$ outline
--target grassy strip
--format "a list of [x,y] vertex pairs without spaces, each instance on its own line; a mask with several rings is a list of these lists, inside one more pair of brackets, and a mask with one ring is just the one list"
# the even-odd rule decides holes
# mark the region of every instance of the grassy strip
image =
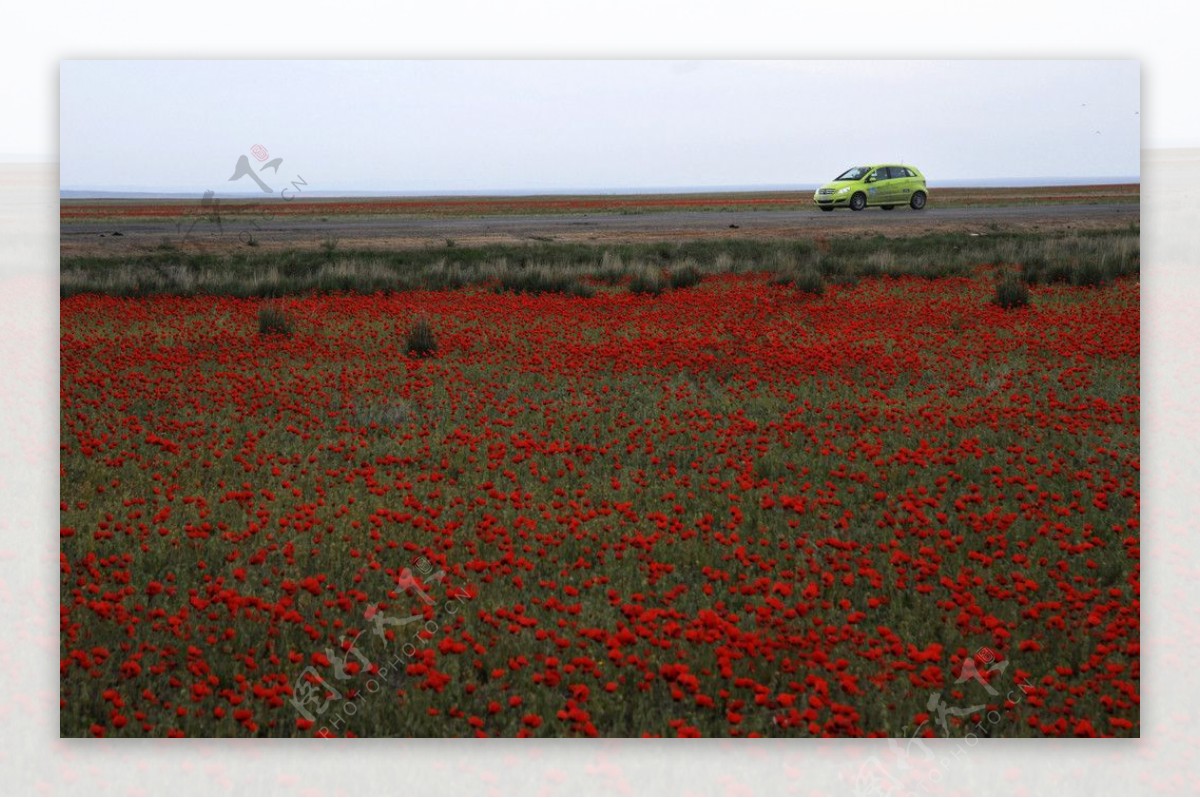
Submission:
[[489,286],[498,291],[591,295],[594,283],[687,286],[703,275],[757,271],[775,273],[788,283],[798,275],[817,275],[833,282],[851,282],[861,277],[910,275],[933,278],[966,274],[982,264],[1009,266],[1026,284],[1061,283],[1096,285],[1139,272],[1139,229],[1132,225],[1125,229],[1083,232],[969,234],[942,233],[913,237],[838,237],[827,241],[762,239],[597,245],[545,242],[460,248],[431,248],[388,252],[342,251],[334,244],[318,251],[260,252],[253,250],[229,254],[197,254],[166,248],[142,255],[122,258],[77,256],[62,259],[60,290],[63,297],[86,293],[126,296],[187,295],[275,296],[344,291],[365,293]]

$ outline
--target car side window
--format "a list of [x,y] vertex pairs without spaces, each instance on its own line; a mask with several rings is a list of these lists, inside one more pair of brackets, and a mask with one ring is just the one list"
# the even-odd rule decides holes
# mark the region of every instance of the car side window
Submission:
[[887,179],[887,172],[886,168],[880,168],[871,173],[869,178],[869,182],[873,182]]
[[907,169],[903,167],[891,167],[890,170],[893,178],[904,178],[911,177],[911,175]]

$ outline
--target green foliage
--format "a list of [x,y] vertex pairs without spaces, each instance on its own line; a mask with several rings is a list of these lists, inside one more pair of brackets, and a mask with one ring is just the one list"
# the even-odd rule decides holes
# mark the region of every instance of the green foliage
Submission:
[[1107,277],[1100,263],[1089,261],[1079,265],[1072,273],[1072,284],[1085,287],[1097,287],[1101,286],[1107,282]]
[[537,294],[554,293],[580,297],[591,297],[595,290],[582,282],[579,277],[562,270],[554,270],[542,268],[528,268],[523,270],[503,272],[500,276],[497,291],[502,292]]
[[1012,277],[1006,277],[997,284],[994,300],[995,304],[1005,309],[1010,309],[1024,307],[1029,304],[1029,290],[1025,283]]
[[665,284],[660,273],[654,269],[646,268],[634,274],[629,283],[629,291],[634,294],[658,296],[665,290]]
[[417,319],[409,329],[406,335],[406,352],[415,357],[431,357],[437,352],[437,342],[431,324],[428,319],[422,317]]
[[1116,279],[1137,276],[1140,270],[1140,246],[1136,231],[1115,231],[1108,234],[1072,235],[1042,242],[1038,245],[1025,243],[1015,259],[1020,263],[1020,277],[1027,285],[1050,284],[1063,284],[1087,287],[1100,287]]
[[307,250],[271,251],[252,245],[222,254],[164,247],[124,256],[67,256],[62,259],[60,293],[65,297],[87,292],[123,296],[203,294],[264,297],[342,291],[363,293],[491,287],[504,291],[590,296],[595,284],[618,285],[635,282],[648,293],[691,285],[706,275],[749,272],[774,273],[778,284],[789,284],[806,271],[815,271],[828,282],[849,283],[863,277],[919,276],[931,279],[968,275],[981,265],[1011,264],[1020,270],[1020,278],[1029,285],[1048,284],[1100,285],[1139,274],[1138,231],[1134,229],[1061,233],[1015,233],[975,236],[947,232],[909,237],[834,237],[819,248],[812,240],[709,239],[669,243],[594,244],[547,241],[476,246],[442,246],[385,252],[343,250],[333,238]]
[[292,318],[280,304],[272,302],[260,307],[258,315],[258,331],[260,335],[276,335],[289,336],[293,334],[294,323]]
[[797,274],[793,283],[794,287],[802,293],[819,296],[823,294],[825,290],[825,282],[821,274],[814,269],[805,269]]
[[681,266],[671,269],[668,277],[668,281],[672,289],[684,289],[692,287],[699,284],[702,280],[703,276],[701,272],[694,263],[688,262]]

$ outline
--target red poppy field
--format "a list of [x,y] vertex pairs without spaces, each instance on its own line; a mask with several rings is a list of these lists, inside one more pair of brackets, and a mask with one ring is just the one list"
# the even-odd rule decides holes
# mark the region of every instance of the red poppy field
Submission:
[[[258,334],[259,299],[74,296],[61,301],[61,733],[65,736],[1108,736],[1139,735],[1139,287],[1127,278],[1099,288],[1035,286],[1029,308],[1003,310],[992,303],[993,277],[868,279],[809,296],[755,274],[709,276],[697,286],[653,296],[601,289],[592,298],[498,294],[486,289],[284,299],[296,325],[292,336]],[[434,357],[410,356],[404,334],[416,316],[427,318],[438,341]]]

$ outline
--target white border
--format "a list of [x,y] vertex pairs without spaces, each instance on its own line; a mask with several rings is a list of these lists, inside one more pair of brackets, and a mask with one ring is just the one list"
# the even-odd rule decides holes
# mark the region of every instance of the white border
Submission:
[[[57,737],[57,170],[29,163],[0,169],[0,408],[4,450],[0,459],[0,666],[0,790],[13,793],[299,794],[730,793],[851,793],[863,758],[887,750],[879,741],[550,741],[532,744],[520,741],[59,741]],[[1200,104],[1193,102],[1190,76],[1200,72],[1185,4],[1037,3],[818,3],[616,2],[586,6],[519,0],[507,3],[375,4],[349,2],[305,8],[292,3],[123,4],[47,3],[7,9],[0,97],[4,110],[0,149],[24,161],[56,157],[58,61],[63,58],[104,57],[818,57],[1069,57],[1138,58],[1143,64],[1144,144],[1155,147],[1200,146]],[[1062,794],[1193,793],[1200,789],[1191,714],[1200,704],[1191,656],[1200,626],[1192,617],[1200,552],[1189,524],[1198,515],[1192,475],[1200,472],[1192,401],[1200,374],[1191,347],[1200,337],[1200,272],[1194,266],[1200,155],[1150,150],[1143,163],[1144,584],[1143,739],[1139,741],[991,741],[974,749],[946,772],[945,792]]]

